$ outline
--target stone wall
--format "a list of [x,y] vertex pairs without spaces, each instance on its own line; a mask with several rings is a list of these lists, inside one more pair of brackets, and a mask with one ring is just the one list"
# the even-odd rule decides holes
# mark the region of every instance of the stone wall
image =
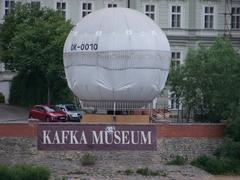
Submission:
[[80,170],[95,174],[113,173],[119,171],[123,171],[130,168],[149,167],[156,169],[162,168],[167,161],[173,158],[177,155],[181,155],[187,157],[189,161],[194,158],[199,156],[201,154],[212,154],[215,150],[224,140],[220,138],[158,138],[157,151],[95,151],[89,152],[97,156],[96,167],[87,167],[81,166],[80,160],[82,156],[87,151],[37,151],[37,142],[36,138],[24,138],[2,137],[0,140],[0,164],[20,164],[24,163],[29,164],[39,164],[47,166],[55,173],[61,174],[72,173]]
[[191,138],[187,137],[183,138],[180,137],[176,138],[162,138],[158,139],[157,151],[162,155],[162,159],[164,159],[168,160],[176,156],[176,155],[180,155],[186,157],[189,161],[199,156],[204,154],[209,155],[213,154],[218,147],[223,143],[223,139],[221,138]]
[[[68,176],[72,177],[77,174],[78,177],[92,176],[96,179],[112,179],[120,175],[119,179],[128,179],[128,177],[122,177],[121,172],[122,172],[128,169],[136,169],[144,167],[148,167],[153,170],[162,170],[167,173],[170,179],[192,179],[202,179],[210,175],[190,165],[180,166],[172,166],[166,165],[166,162],[172,159],[177,155],[181,155],[187,158],[188,162],[202,154],[211,155],[223,142],[224,124],[156,124],[157,130],[157,151],[91,151],[90,153],[95,155],[97,159],[95,166],[82,166],[80,160],[83,155],[87,153],[87,151],[37,151],[37,124],[29,123],[0,123],[0,164],[34,164],[48,166],[53,174],[54,179],[58,177]],[[146,179],[146,177],[138,177],[136,174],[133,179]]]

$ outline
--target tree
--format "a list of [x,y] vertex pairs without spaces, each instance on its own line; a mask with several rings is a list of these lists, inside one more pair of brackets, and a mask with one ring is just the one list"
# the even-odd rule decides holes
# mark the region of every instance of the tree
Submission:
[[205,48],[202,44],[197,50],[190,50],[186,58],[185,63],[180,69],[172,70],[169,80],[169,84],[172,91],[175,91],[182,101],[183,105],[187,107],[188,113],[193,112],[195,116],[203,120],[207,120],[213,122],[217,122],[223,119],[227,119],[232,113],[233,107],[238,106],[240,98],[239,90],[240,86],[240,63],[239,56],[232,46],[229,40],[225,39],[217,39],[209,49]]
[[[48,9],[31,8],[29,5],[22,5],[18,4],[5,19],[5,21],[0,29],[1,36],[0,41],[0,57],[7,63],[11,63],[12,68],[18,71],[18,75],[13,82],[10,98],[10,102],[21,105],[28,105],[38,103],[51,103],[49,102],[56,103],[66,101],[71,101],[72,98],[71,93],[67,86],[63,66],[63,46],[66,38],[72,26],[69,21],[65,21],[61,14],[61,13]],[[61,93],[66,96],[60,96]],[[20,80],[23,84],[19,83]],[[20,103],[18,99],[21,99]]]
[[228,118],[226,130],[226,135],[236,141],[240,142],[240,105],[236,107],[235,106],[234,111],[230,117]]

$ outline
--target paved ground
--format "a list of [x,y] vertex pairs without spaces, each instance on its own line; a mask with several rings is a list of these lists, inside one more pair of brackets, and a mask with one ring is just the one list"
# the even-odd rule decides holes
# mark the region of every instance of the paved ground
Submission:
[[0,104],[0,122],[4,122],[19,121],[27,121],[28,117],[28,110],[25,108],[14,106],[4,104]]

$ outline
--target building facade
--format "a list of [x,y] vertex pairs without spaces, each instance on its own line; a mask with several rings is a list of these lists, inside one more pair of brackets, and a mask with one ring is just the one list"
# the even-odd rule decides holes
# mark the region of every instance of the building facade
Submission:
[[[145,14],[158,24],[166,34],[170,42],[172,53],[172,66],[177,67],[183,63],[189,49],[190,48],[196,48],[200,42],[208,46],[212,44],[216,37],[220,37],[226,35],[230,37],[233,44],[240,53],[240,0],[0,0],[0,22],[3,22],[3,17],[9,13],[16,2],[28,3],[32,6],[47,7],[61,11],[65,18],[71,20],[72,23],[75,24],[88,14],[96,10],[104,8],[108,8],[123,7],[135,9]],[[175,94],[166,89],[158,99],[154,100],[154,107],[158,108],[161,107],[168,108],[172,110],[181,109],[181,106],[176,98]]]
[[5,67],[4,63],[0,63],[0,92],[3,96],[4,94],[5,99],[5,103],[9,104],[9,99],[11,83],[12,79],[16,76],[16,73],[5,69]]

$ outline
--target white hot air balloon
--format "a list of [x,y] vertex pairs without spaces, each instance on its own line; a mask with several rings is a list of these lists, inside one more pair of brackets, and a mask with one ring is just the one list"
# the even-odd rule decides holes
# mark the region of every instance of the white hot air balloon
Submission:
[[125,8],[107,8],[96,11],[88,15],[79,22],[72,30],[68,36],[64,48],[64,67],[69,87],[74,93],[81,100],[86,104],[92,106],[105,106],[108,108],[114,108],[141,107],[152,101],[160,92],[164,87],[168,75],[170,63],[170,48],[168,40],[162,30],[146,15],[134,10]]

